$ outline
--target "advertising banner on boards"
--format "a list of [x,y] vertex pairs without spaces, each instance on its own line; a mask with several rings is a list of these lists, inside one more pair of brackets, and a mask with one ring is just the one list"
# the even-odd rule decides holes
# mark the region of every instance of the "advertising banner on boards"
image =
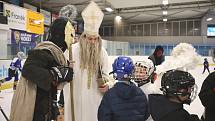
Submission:
[[38,41],[39,37],[39,35],[37,34],[29,33],[24,31],[16,30],[11,30],[11,44],[12,48],[16,48],[21,51],[27,53],[28,51],[29,50],[35,47]]
[[8,4],[4,4],[4,15],[8,17],[8,22],[9,28],[20,30],[24,30],[25,32],[26,28],[26,9],[24,9],[20,7],[18,7],[14,5]]
[[44,16],[42,14],[35,12],[31,10],[27,10],[27,27],[26,25],[27,30],[26,31],[31,33],[40,34],[44,34]]

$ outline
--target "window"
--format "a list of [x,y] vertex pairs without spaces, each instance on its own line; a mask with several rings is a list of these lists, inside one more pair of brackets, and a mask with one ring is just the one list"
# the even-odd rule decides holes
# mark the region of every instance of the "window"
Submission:
[[164,35],[164,23],[158,23],[158,35],[160,36]]
[[187,36],[193,36],[193,29],[194,29],[193,25],[193,21],[187,21]]
[[194,36],[201,36],[201,28],[200,30],[201,26],[200,28],[201,24],[201,21],[200,20],[196,20],[195,22],[194,20]]
[[124,36],[129,36],[130,34],[130,29],[128,25],[127,25],[125,26],[124,27]]
[[164,25],[164,29],[163,32],[164,30],[164,35],[169,36],[171,36],[172,28],[172,24],[170,22],[166,23],[165,21]]
[[137,34],[137,30],[136,25],[131,25],[131,36],[136,36]]
[[150,24],[144,24],[144,36],[150,36]]
[[186,21],[181,21],[180,24],[180,36],[186,36],[187,35],[186,32]]
[[157,23],[153,24],[151,24],[151,36],[157,36]]
[[179,22],[173,22],[173,36],[179,36]]
[[139,25],[137,25],[137,36],[143,36],[143,25],[141,24]]

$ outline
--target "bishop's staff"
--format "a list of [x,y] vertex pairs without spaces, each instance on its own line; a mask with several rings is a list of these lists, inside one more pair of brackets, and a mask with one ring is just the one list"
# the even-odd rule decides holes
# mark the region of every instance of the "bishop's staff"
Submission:
[[[73,89],[73,81],[70,81],[70,87],[71,101],[71,105],[72,117],[72,121],[75,121],[75,117],[74,108],[74,102]],[[70,66],[73,62],[72,53],[72,46],[70,46],[69,49],[69,58]]]
[[[77,10],[75,6],[73,5],[68,5],[63,7],[62,7],[59,13],[59,16],[62,17],[66,17],[70,19],[72,24],[73,23],[75,22],[73,20],[76,18],[77,14]],[[70,91],[71,97],[70,95],[71,99],[70,98],[71,102],[71,109],[72,115],[71,113],[72,117],[72,121],[75,121],[75,117],[74,104],[73,88],[73,81],[70,81]],[[70,66],[73,66],[73,62],[74,63],[72,55],[73,55],[72,52],[72,44],[74,41],[75,34],[75,30],[73,26],[70,28],[72,29],[73,41],[72,41],[70,46],[68,46],[69,54],[69,58]]]

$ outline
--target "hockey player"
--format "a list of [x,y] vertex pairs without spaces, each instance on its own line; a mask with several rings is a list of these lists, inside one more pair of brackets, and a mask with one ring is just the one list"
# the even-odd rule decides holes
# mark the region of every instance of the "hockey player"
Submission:
[[200,97],[201,102],[205,108],[205,116],[203,116],[204,120],[207,121],[214,121],[215,119],[215,114],[214,116],[215,108],[215,72],[211,72],[213,73],[210,73],[206,79],[205,79],[203,83],[199,94],[199,99]]
[[155,72],[155,68],[153,62],[149,59],[145,59],[142,61],[138,61],[135,63],[134,76],[134,80],[138,85],[138,87],[140,87],[145,84],[149,82],[154,83],[154,80],[155,82],[157,76]]
[[17,90],[13,96],[10,115],[10,121],[47,121],[56,120],[57,116],[59,112],[57,105],[57,99],[56,95],[57,91],[57,88],[72,80],[73,76],[73,71],[68,62],[64,56],[63,52],[71,45],[72,41],[72,25],[69,20],[70,19],[64,18],[58,18],[51,24],[49,32],[48,41],[42,42],[38,44],[35,48],[29,51],[28,56],[23,67],[22,74],[19,85],[17,86]]
[[98,121],[144,121],[149,117],[147,100],[145,95],[140,88],[138,88],[135,84],[130,81],[134,70],[134,66],[132,61],[131,58],[127,57],[118,57],[114,62],[112,65],[114,78],[118,80],[114,87],[107,91],[104,95],[98,110]]
[[203,75],[205,71],[207,68],[208,73],[210,73],[209,67],[209,63],[207,59],[208,58],[204,58],[204,64],[203,62],[204,69],[202,73]]
[[196,85],[195,84],[195,80],[191,74],[190,73],[178,70],[170,70],[165,73],[162,77],[161,82],[161,90],[163,91],[163,95],[159,94],[150,94],[149,97],[149,101],[150,113],[154,121],[200,121],[197,115],[190,114],[183,108],[183,104],[190,104],[193,99],[194,99],[196,95],[195,90]]
[[[134,80],[146,95],[147,99],[148,97],[148,95],[154,93],[154,89],[155,87],[154,82],[157,78],[157,74],[155,72],[155,68],[153,62],[149,59],[143,59],[143,61],[138,61],[135,63]],[[151,116],[146,120],[149,121],[153,121]]]
[[11,77],[14,77],[14,81],[13,90],[16,90],[16,86],[19,79],[18,76],[19,76],[18,71],[22,71],[22,66],[21,61],[25,58],[26,58],[25,54],[22,52],[18,52],[17,55],[18,56],[14,58],[10,64],[10,67],[8,69],[8,76],[5,78],[1,80],[0,79],[0,83],[4,83],[5,81],[9,81],[13,78]]

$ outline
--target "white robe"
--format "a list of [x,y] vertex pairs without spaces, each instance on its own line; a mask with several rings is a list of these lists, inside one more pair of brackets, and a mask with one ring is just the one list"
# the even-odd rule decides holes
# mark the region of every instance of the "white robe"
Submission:
[[[75,61],[73,68],[74,72],[73,83],[74,106],[75,116],[75,121],[97,121],[97,113],[98,107],[102,98],[102,96],[98,88],[95,73],[93,76],[90,89],[87,88],[87,84],[88,78],[87,70],[85,68],[83,71],[80,69],[80,65],[79,52],[80,47],[79,43],[77,43],[72,46],[73,58],[74,62]],[[65,117],[65,121],[72,121],[71,103],[70,98],[71,100],[70,93],[70,86],[68,83],[64,88],[64,98],[65,102],[64,109],[65,107],[64,113]],[[103,47],[101,50],[101,61],[102,71],[107,74],[108,74],[108,55],[105,49]]]

